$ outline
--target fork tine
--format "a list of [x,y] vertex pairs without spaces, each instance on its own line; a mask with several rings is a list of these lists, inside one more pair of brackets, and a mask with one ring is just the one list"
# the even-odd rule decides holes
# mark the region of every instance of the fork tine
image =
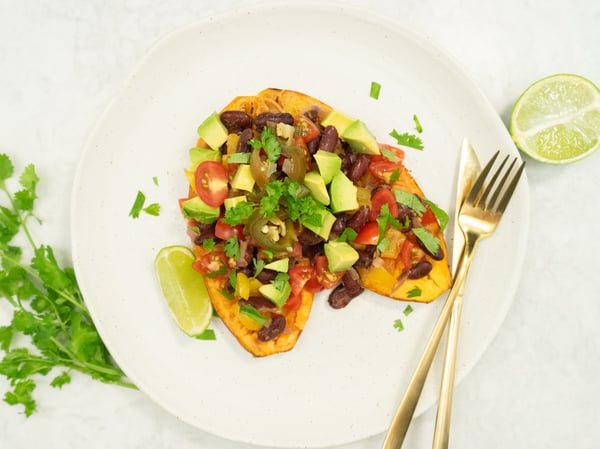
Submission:
[[516,188],[518,182],[521,176],[525,166],[525,161],[523,161],[505,191],[503,196],[500,201],[500,202],[496,208],[496,211],[500,213],[504,212]]
[[[508,178],[517,160],[515,157],[512,162],[506,171],[500,182],[499,186],[495,190],[489,203],[489,208],[493,208],[503,188],[507,183]],[[499,175],[502,168],[501,166],[496,175]],[[507,156],[504,161],[505,162],[510,158]]]
[[[478,205],[480,205],[485,208],[494,204],[496,197],[500,189],[496,189],[493,196],[491,201],[487,204],[486,201],[488,196],[494,187],[497,179],[502,171],[505,165],[509,158],[508,154],[501,163],[499,168],[495,170],[495,171],[491,178],[487,183],[487,186],[483,194],[478,201]],[[500,187],[504,184],[505,178],[501,182]]]
[[476,199],[481,192],[484,182],[496,159],[499,154],[498,150],[492,157],[483,169],[475,181],[465,201],[469,203],[474,204]]

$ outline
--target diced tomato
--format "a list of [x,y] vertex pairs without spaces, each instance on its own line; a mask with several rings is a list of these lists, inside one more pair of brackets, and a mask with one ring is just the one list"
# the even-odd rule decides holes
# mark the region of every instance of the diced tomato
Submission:
[[405,269],[407,269],[411,267],[412,266],[411,253],[414,245],[408,238],[404,240],[402,247],[400,251],[400,258],[404,265]]
[[346,272],[331,272],[328,267],[328,260],[326,256],[317,256],[315,260],[315,272],[316,278],[323,287],[323,288],[328,289],[334,287],[341,279]]
[[301,292],[298,294],[294,294],[292,293],[288,298],[286,302],[283,307],[285,311],[294,311],[298,309],[301,305],[302,303],[302,296]]
[[300,115],[296,122],[296,126],[298,126],[303,130],[301,135],[305,143],[308,143],[313,140],[320,135],[320,131],[316,124],[312,120],[308,119],[305,115]]
[[[392,162],[398,166],[402,166],[405,154],[403,150],[399,148],[389,145],[380,143],[379,146],[380,150],[384,153],[391,152],[394,156]],[[381,157],[387,160],[391,160],[387,157],[383,155]]]
[[389,212],[393,217],[397,218],[398,214],[398,205],[395,198],[393,193],[389,190],[385,188],[380,188],[373,196],[371,200],[371,205],[370,220],[375,221],[381,214],[381,209],[385,203],[386,205],[387,203]]
[[228,195],[228,176],[224,166],[220,163],[215,161],[203,161],[198,166],[195,173],[195,185],[197,193],[201,200],[211,207],[217,207],[221,206]]
[[[384,144],[379,144],[380,151],[381,149],[383,154],[377,155],[373,155],[371,158],[371,163],[369,166],[369,170],[374,176],[387,182],[394,171],[398,170],[402,170],[403,167],[404,151],[398,148]],[[391,154],[392,159],[388,156]]]
[[313,278],[315,274],[315,270],[313,266],[307,265],[296,265],[289,270],[288,273],[290,277],[290,283],[292,290],[292,295],[299,295],[302,291],[309,280]]
[[374,221],[366,223],[366,224],[358,233],[357,237],[355,238],[354,243],[368,245],[375,245],[378,243],[379,235],[379,231],[378,224]]
[[243,226],[241,225],[232,226],[223,222],[221,219],[218,219],[215,226],[215,236],[223,240],[227,240],[235,235],[239,239],[243,240],[244,238]]
[[227,257],[224,251],[212,251],[198,258],[192,265],[195,270],[204,275],[219,273],[214,276],[218,278],[227,277],[229,274],[229,269],[227,263]]
[[437,222],[437,218],[433,212],[428,206],[427,209],[420,218],[422,224],[425,226],[429,224]]

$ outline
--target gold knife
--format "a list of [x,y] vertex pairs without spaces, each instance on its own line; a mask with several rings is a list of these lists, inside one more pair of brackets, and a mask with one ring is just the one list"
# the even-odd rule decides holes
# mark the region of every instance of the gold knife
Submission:
[[[463,299],[463,291],[461,287],[454,303],[447,331],[447,343],[443,366],[442,375],[432,449],[447,449],[448,445],[453,394],[454,387],[456,358]],[[458,224],[458,214],[466,195],[469,191],[481,170],[478,159],[470,143],[464,138],[461,150],[458,174],[456,199],[454,217],[454,228],[451,271],[456,275],[457,264],[464,245],[464,239]]]

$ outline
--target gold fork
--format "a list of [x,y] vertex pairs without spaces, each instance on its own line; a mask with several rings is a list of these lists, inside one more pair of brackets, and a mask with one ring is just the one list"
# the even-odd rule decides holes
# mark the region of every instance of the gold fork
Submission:
[[524,168],[524,161],[515,171],[516,157],[501,176],[509,159],[508,155],[487,181],[486,181],[500,152],[496,152],[481,172],[462,205],[458,217],[458,225],[463,233],[465,242],[458,264],[453,285],[419,362],[408,386],[405,394],[393,418],[383,443],[382,449],[397,449],[401,448],[434,357],[451,314],[454,302],[466,279],[474,255],[480,240],[493,234],[515,190]]

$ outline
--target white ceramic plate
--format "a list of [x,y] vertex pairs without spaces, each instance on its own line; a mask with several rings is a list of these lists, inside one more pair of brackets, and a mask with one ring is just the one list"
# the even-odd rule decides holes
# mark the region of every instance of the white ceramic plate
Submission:
[[[469,137],[483,162],[497,149],[517,154],[502,122],[476,87],[446,55],[426,39],[381,18],[340,6],[311,5],[267,6],[231,13],[180,29],[159,42],[144,59],[99,122],[91,136],[78,169],[72,200],[73,259],[78,279],[95,322],[110,351],[131,379],[161,406],[188,423],[222,437],[253,444],[284,447],[320,447],[351,442],[386,430],[446,296],[429,305],[413,304],[414,313],[404,316],[405,304],[366,293],[342,310],[331,310],[323,295],[317,298],[308,324],[294,351],[258,360],[245,352],[217,319],[213,323],[217,341],[199,341],[185,337],[172,321],[155,279],[152,260],[162,246],[189,243],[176,201],[188,192],[182,169],[187,165],[187,149],[194,145],[197,125],[211,112],[220,109],[236,96],[254,94],[269,86],[303,91],[365,122],[382,142],[394,143],[388,133],[393,129],[414,132],[413,113],[423,125],[424,151],[407,150],[406,161],[428,196],[452,214],[458,153],[463,137]],[[458,380],[474,365],[496,333],[512,301],[523,259],[528,223],[528,182],[523,179],[495,237],[483,243],[473,266],[465,304],[458,369]],[[163,207],[159,217],[143,215],[135,221],[128,214],[138,189]],[[440,362],[436,361],[416,413],[421,413],[436,401]],[[372,80],[382,85],[379,101],[368,97]],[[401,333],[393,326],[401,318],[405,328]],[[450,247],[452,228],[446,231]]]

